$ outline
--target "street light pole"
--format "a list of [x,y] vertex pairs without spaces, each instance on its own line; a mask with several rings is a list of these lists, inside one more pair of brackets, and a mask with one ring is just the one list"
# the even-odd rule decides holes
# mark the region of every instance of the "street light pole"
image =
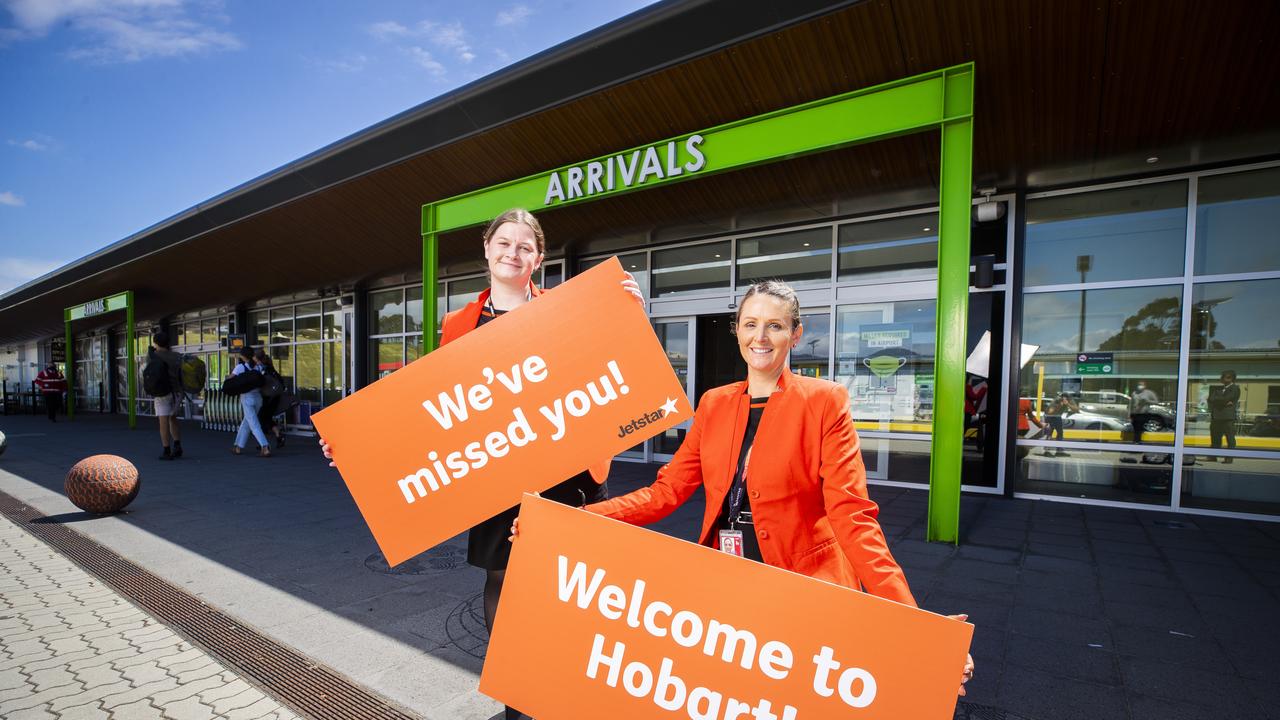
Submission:
[[[1085,290],[1081,288],[1080,312],[1078,338],[1078,352],[1083,354],[1084,348],[1084,343],[1085,323],[1087,303],[1087,295]],[[1092,262],[1092,255],[1079,255],[1076,259],[1076,268],[1080,275],[1081,284],[1083,285],[1086,281],[1086,273],[1091,270]]]

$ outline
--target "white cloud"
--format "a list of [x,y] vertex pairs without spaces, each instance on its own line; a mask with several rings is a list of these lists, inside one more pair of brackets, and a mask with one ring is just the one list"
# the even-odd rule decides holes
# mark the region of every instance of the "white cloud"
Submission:
[[4,293],[43,275],[63,265],[63,261],[0,256],[0,293]]
[[500,27],[521,25],[532,14],[532,10],[524,4],[519,4],[498,12],[494,24]]
[[30,138],[20,141],[12,139],[8,140],[9,145],[35,152],[47,150],[51,147],[48,142],[42,142],[35,139]]
[[407,37],[411,34],[408,28],[401,24],[395,21],[382,21],[368,26],[367,31],[375,37],[381,40],[387,40],[393,38]]
[[[156,57],[171,57],[239,49],[243,45],[234,34],[214,28],[209,22],[228,22],[227,17],[213,14],[215,7],[199,0],[2,0],[14,19],[16,27],[5,29],[10,39],[35,39],[63,27],[83,38],[68,54],[70,58],[100,63],[133,62]],[[193,18],[192,7],[203,15],[199,19]]]
[[[367,31],[381,41],[426,41],[439,50],[447,52],[466,64],[477,58],[467,39],[467,33],[461,22],[442,23],[424,19],[410,28],[396,21],[382,21],[368,26]],[[420,46],[403,45],[399,49],[417,60],[425,50]],[[438,60],[431,58],[432,63],[439,64]]]
[[19,196],[10,191],[4,191],[0,193],[0,205],[15,207],[23,207],[27,203]]
[[442,25],[423,21],[422,26],[432,43],[439,47],[452,52],[463,62],[470,62],[475,56],[466,40],[466,33],[461,23],[457,22]]
[[362,71],[368,62],[367,56],[360,54],[353,54],[341,58],[327,59],[308,59],[307,62],[313,66],[325,71],[340,73],[354,73]]
[[420,66],[436,77],[444,77],[446,73],[445,67],[432,56],[430,52],[418,46],[411,46],[413,47],[404,48],[404,52]]

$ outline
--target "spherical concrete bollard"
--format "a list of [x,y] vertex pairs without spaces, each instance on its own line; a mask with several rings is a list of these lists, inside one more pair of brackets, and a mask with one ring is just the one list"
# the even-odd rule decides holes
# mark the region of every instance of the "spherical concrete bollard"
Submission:
[[128,505],[138,494],[140,483],[137,468],[126,459],[113,455],[101,454],[88,457],[75,464],[68,474],[65,483],[65,493],[73,504],[85,511],[98,514],[104,514],[118,512]]

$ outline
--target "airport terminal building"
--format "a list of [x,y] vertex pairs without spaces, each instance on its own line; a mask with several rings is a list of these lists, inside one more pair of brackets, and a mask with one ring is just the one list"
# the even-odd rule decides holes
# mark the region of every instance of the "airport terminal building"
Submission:
[[[758,279],[783,278],[800,293],[805,337],[792,354],[792,370],[846,385],[871,482],[928,486],[938,434],[960,443],[965,491],[1274,520],[1280,518],[1280,97],[1280,56],[1271,44],[1280,9],[1275,3],[978,0],[960,3],[887,0],[774,2],[662,2],[371,127],[0,296],[0,359],[7,413],[29,407],[34,374],[49,361],[65,363],[76,413],[120,414],[150,414],[137,379],[150,334],[165,328],[179,351],[204,357],[211,380],[195,411],[209,428],[235,428],[239,405],[217,391],[235,339],[267,348],[299,403],[288,422],[306,432],[311,413],[419,358],[444,313],[471,301],[486,285],[479,227],[432,226],[438,201],[554,175],[529,208],[540,216],[549,242],[539,284],[551,288],[615,254],[640,282],[653,328],[693,402],[706,390],[744,376],[729,322],[744,288]],[[973,120],[966,204],[968,287],[947,285],[945,224],[946,132],[900,132],[890,123],[870,135],[709,173],[726,151],[691,140],[743,124],[917,85],[921,77],[948,84],[958,69],[972,86],[972,104],[942,120]],[[680,445],[684,426],[630,449],[623,459],[662,462]],[[776,124],[768,137],[742,137],[742,146],[790,147],[805,126]],[[274,247],[228,278],[225,247]],[[1240,400],[1230,418],[1216,402],[1225,371],[1234,372]],[[964,382],[965,407],[937,395]],[[115,304],[96,301],[126,296],[133,329]],[[205,268],[173,282],[175,268]]]

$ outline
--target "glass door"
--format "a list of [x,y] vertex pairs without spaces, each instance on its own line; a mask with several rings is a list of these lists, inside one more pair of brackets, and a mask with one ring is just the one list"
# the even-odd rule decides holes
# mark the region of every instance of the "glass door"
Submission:
[[[690,368],[694,367],[693,352],[695,345],[695,328],[694,317],[666,318],[653,320],[655,332],[675,373],[684,386],[687,398],[692,406],[694,398]],[[678,425],[648,440],[648,459],[659,462],[669,461],[683,441],[693,419],[688,417]],[[643,458],[642,445],[622,455],[625,457]]]

